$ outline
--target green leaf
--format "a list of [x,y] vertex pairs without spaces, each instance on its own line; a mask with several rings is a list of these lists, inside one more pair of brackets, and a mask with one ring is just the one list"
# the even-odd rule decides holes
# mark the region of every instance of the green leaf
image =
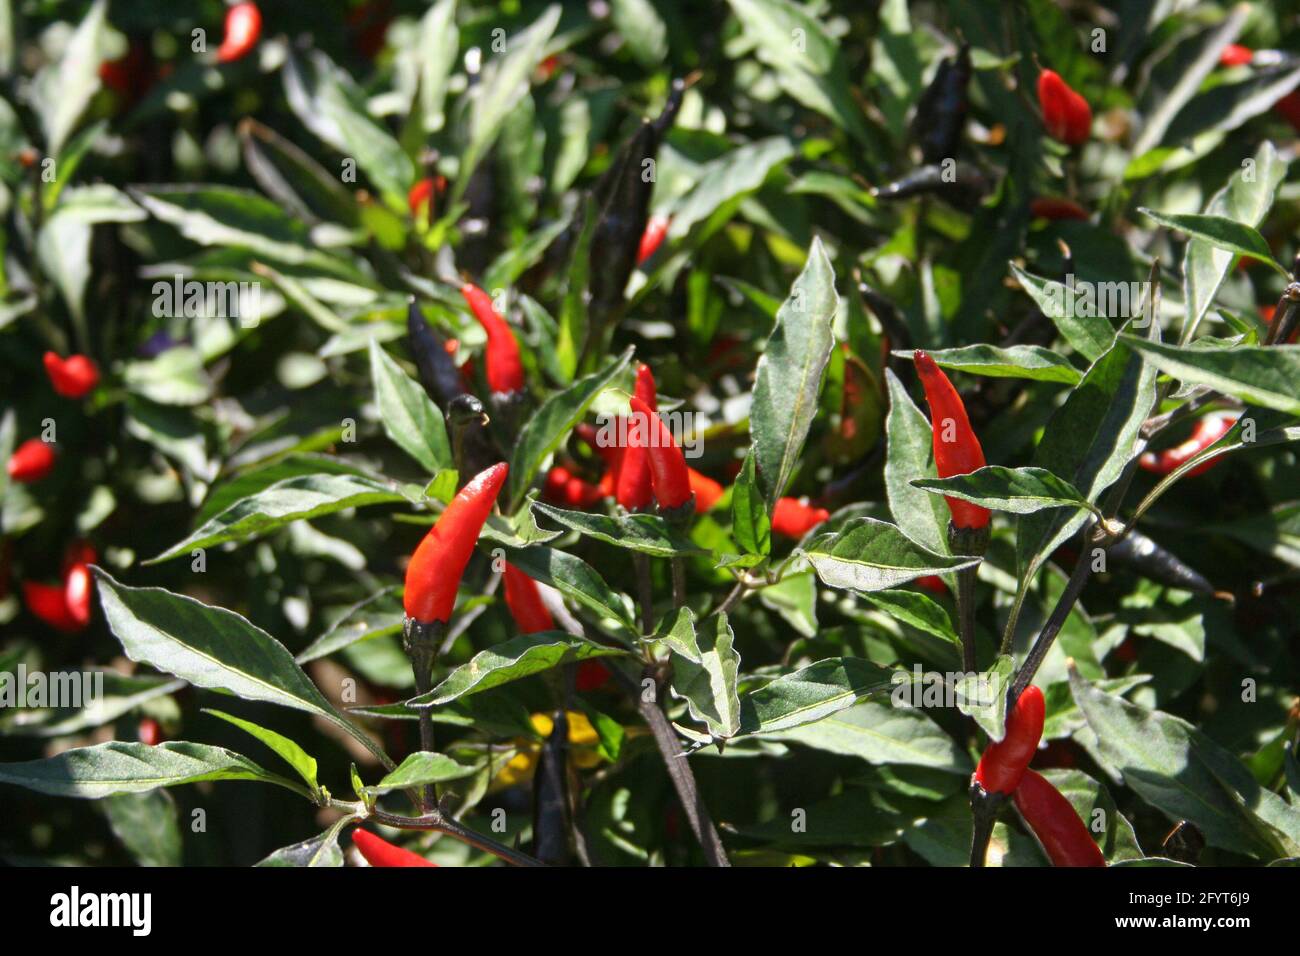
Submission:
[[479,772],[480,768],[472,765],[464,765],[441,753],[421,751],[410,754],[395,770],[388,774],[375,786],[366,788],[368,792],[378,794],[415,787],[438,784],[467,777]]
[[370,478],[352,474],[308,474],[287,478],[229,506],[183,540],[145,563],[157,563],[229,541],[243,541],[267,534],[295,521],[305,520],[365,505],[397,502],[407,500],[389,486]]
[[344,856],[338,844],[338,837],[344,827],[354,822],[355,817],[345,816],[336,822],[324,832],[310,839],[276,850],[256,865],[260,867],[342,867],[344,863]]
[[196,184],[192,185],[160,186],[130,190],[131,196],[156,218],[177,228],[183,236],[203,246],[236,247],[281,263],[315,267],[339,278],[357,278],[346,263],[312,247],[309,230],[305,223],[292,218],[282,207],[257,193],[225,186]]
[[1140,206],[1138,210],[1163,226],[1184,232],[1213,246],[1240,255],[1253,257],[1269,265],[1285,277],[1289,278],[1289,274],[1274,258],[1267,242],[1257,229],[1222,216],[1202,214],[1162,214]]
[[167,791],[159,790],[117,793],[105,798],[101,806],[115,835],[141,867],[173,867],[182,865],[182,846],[176,803]]
[[383,125],[372,119],[362,90],[318,47],[301,56],[291,51],[283,70],[285,93],[290,106],[309,129],[363,171],[391,209],[405,211],[407,190],[415,179],[415,167],[398,142]]
[[1067,286],[1060,282],[1035,276],[1023,270],[1013,263],[1011,269],[1024,291],[1033,299],[1040,309],[1055,325],[1069,344],[1090,362],[1095,361],[1110,348],[1114,338],[1114,330],[1107,319],[1099,315],[1079,314],[1077,298],[1070,295]]
[[979,558],[937,554],[907,538],[897,526],[871,518],[863,517],[851,520],[838,531],[820,535],[798,552],[807,558],[823,582],[832,587],[864,591],[885,590],[926,575],[947,573],[979,564]]
[[203,712],[211,714],[236,726],[258,739],[288,763],[307,784],[314,794],[320,791],[317,777],[317,761],[303,750],[296,742],[276,732],[213,708],[204,708]]
[[[105,670],[93,672],[93,680],[102,683],[93,697],[84,701],[84,706],[43,708],[25,707],[0,709],[0,736],[49,738],[69,735],[104,725],[144,704],[180,690],[186,682],[155,676],[126,676],[115,671]],[[12,675],[3,674],[6,668],[0,665],[0,688]]]
[[610,14],[612,23],[626,42],[633,57],[643,66],[654,68],[668,60],[668,28],[650,0],[610,0]]
[[751,448],[734,483],[731,499],[732,534],[737,544],[745,553],[753,555],[768,555],[771,549],[770,519],[768,510],[757,484],[754,452]]
[[422,386],[407,375],[376,341],[372,340],[370,347],[371,373],[379,409],[385,431],[393,441],[432,474],[454,466],[443,415],[427,394]]
[[442,129],[444,122],[444,104],[449,80],[456,65],[459,42],[459,33],[456,23],[457,0],[437,0],[420,21],[420,32],[417,50],[419,74],[418,98],[422,128],[427,132],[436,132]]
[[169,742],[154,746],[113,741],[95,746],[70,749],[55,756],[22,762],[0,763],[0,783],[10,783],[45,794],[90,799],[97,799],[119,793],[139,792],[207,780],[254,780],[277,784],[302,794],[300,785],[267,772],[248,759],[232,751],[197,743]]
[[670,689],[675,697],[685,700],[692,718],[705,725],[714,740],[732,738],[740,731],[740,701],[737,687],[740,659],[734,647],[734,634],[724,613],[713,616],[697,631],[695,616],[689,608],[679,608],[654,636],[654,642],[668,651],[674,669]]
[[552,3],[532,25],[507,41],[505,54],[489,56],[480,81],[471,93],[468,143],[460,158],[460,164],[448,205],[454,205],[461,199],[474,171],[497,137],[510,112],[521,96],[528,95],[529,79],[543,58],[562,14],[560,5]]
[[[1137,450],[1139,431],[1155,403],[1155,371],[1122,341],[1118,341],[1097,360],[1050,419],[1034,455],[1034,465],[1069,481],[1092,504],[1118,479]],[[1013,633],[1019,610],[1042,562],[1087,521],[1087,513],[1054,511],[1022,515],[1017,521],[1016,541],[1019,587],[1005,633]],[[1159,327],[1152,322],[1153,334]]]
[[613,516],[566,510],[533,501],[532,510],[551,519],[564,527],[605,543],[659,557],[667,557],[701,553],[702,549],[691,543],[661,517],[648,514],[629,514]]
[[590,325],[589,298],[591,247],[600,220],[598,204],[593,196],[587,196],[578,212],[581,228],[573,244],[566,273],[564,297],[561,302],[555,349],[556,363],[562,375],[561,382],[570,382],[578,369],[578,363],[585,345],[594,338]]
[[440,705],[566,664],[625,653],[622,649],[603,645],[587,639],[557,631],[545,631],[516,637],[479,652],[468,662],[455,668],[432,690],[407,702],[409,706]]
[[507,560],[535,580],[553,587],[603,618],[616,621],[629,631],[636,632],[630,600],[626,595],[612,589],[594,569],[581,559],[558,550],[539,546],[518,549],[508,548]]
[[[1252,176],[1246,177],[1243,170],[1234,171],[1228,181],[1211,199],[1206,207],[1206,214],[1225,217],[1250,226],[1259,226],[1272,204],[1277,186],[1286,177],[1288,162],[1280,157],[1271,143],[1264,141],[1253,158]],[[1185,314],[1179,339],[1180,345],[1190,341],[1236,260],[1236,255],[1202,239],[1194,238],[1187,245],[1183,261]]]
[[905,765],[929,767],[948,773],[966,777],[972,770],[969,757],[958,747],[953,738],[920,709],[898,707],[884,701],[866,700],[838,713],[812,723],[764,736],[769,739],[797,744],[821,751],[862,759],[873,765]]
[[[979,344],[964,347],[929,352],[936,363],[945,368],[982,376],[1075,384],[1082,378],[1082,374],[1069,360],[1055,352],[1039,346],[1017,345],[1006,348]],[[895,351],[895,355],[910,359],[911,352]]]
[[959,637],[946,610],[932,598],[915,591],[887,589],[863,593],[863,597],[871,604],[903,623],[947,641],[957,647],[961,646]]
[[101,85],[99,73],[108,0],[96,0],[68,39],[59,59],[45,66],[33,79],[31,94],[37,108],[35,112],[43,127],[48,155],[58,156],[65,142]]
[[954,497],[979,504],[989,509],[1019,514],[1026,514],[1047,509],[1066,507],[1090,509],[1090,504],[1073,485],[1049,471],[1035,467],[1010,468],[999,466],[985,466],[971,473],[942,479],[914,479],[911,485],[941,495]]
[[772,733],[815,722],[847,708],[863,698],[889,693],[896,684],[891,678],[895,672],[864,659],[843,657],[822,660],[780,677],[741,697],[741,734]]
[[263,701],[310,713],[342,729],[377,756],[388,760],[365,733],[337,712],[296,663],[288,650],[271,636],[232,611],[203,604],[193,599],[157,588],[131,588],[120,584],[99,567],[93,567],[106,621],[131,660],[150,665],[200,687],[226,691],[245,699]]
[[1291,414],[1300,414],[1300,346],[1239,346],[1229,349],[1207,349],[1154,342],[1125,334],[1122,339],[1162,371],[1186,383],[1208,386],[1251,403]]
[[1014,666],[1012,658],[1008,655],[1000,655],[988,670],[979,674],[968,674],[958,680],[954,688],[954,699],[959,711],[973,719],[989,736],[992,741],[1001,741],[1005,735],[1007,692]]
[[604,388],[626,368],[634,351],[630,347],[599,371],[582,377],[569,387],[550,396],[521,429],[515,443],[511,459],[505,499],[510,502],[509,513],[515,511],[544,460],[555,451],[573,428],[584,416],[592,403]]
[[1300,819],[1283,799],[1258,785],[1243,762],[1187,722],[1168,714],[1147,709],[1101,691],[1072,670],[1069,681],[1074,698],[1098,741],[1098,750],[1103,760],[1122,775],[1127,786],[1146,802],[1167,815],[1171,821],[1190,820],[1203,833],[1208,844],[1232,851],[1268,859],[1300,853]]
[[777,315],[775,327],[764,348],[757,365],[750,420],[757,479],[769,509],[783,493],[795,469],[809,429],[816,414],[821,381],[834,341],[831,325],[838,305],[832,267],[819,238],[815,238],[809,251],[808,260]]
[[912,479],[921,477],[936,478],[937,472],[933,459],[931,426],[927,418],[912,401],[905,388],[892,370],[886,369],[886,378],[890,402],[886,425],[887,445],[884,479],[891,516],[906,536],[938,554],[948,554],[947,532],[950,516],[947,505],[940,499],[912,486]]

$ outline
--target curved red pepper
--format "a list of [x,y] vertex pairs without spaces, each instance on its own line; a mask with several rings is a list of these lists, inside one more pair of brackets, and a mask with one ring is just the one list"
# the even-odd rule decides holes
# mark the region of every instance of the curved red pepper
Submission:
[[1300,90],[1294,90],[1278,100],[1273,106],[1273,111],[1284,118],[1295,130],[1300,131]]
[[1055,867],[1103,867],[1107,865],[1104,856],[1070,802],[1047,780],[1033,770],[1027,770],[1014,793],[1015,803],[1025,821],[1035,833]]
[[[934,457],[938,476],[943,478],[970,473],[984,466],[985,460],[980,444],[972,429],[963,402],[948,378],[926,352],[918,350],[914,354],[915,365],[923,386],[931,413]],[[990,512],[981,506],[953,497],[945,496],[955,526],[962,528],[983,528],[990,522]]]
[[1020,783],[1039,743],[1045,719],[1045,702],[1041,689],[1031,685],[1020,696],[1006,723],[1006,733],[1001,741],[990,743],[983,753],[974,775],[975,780],[981,784],[986,792],[1012,793]]
[[12,454],[7,464],[7,471],[11,480],[22,483],[33,483],[46,477],[53,469],[55,462],[55,453],[51,445],[37,439],[29,439],[19,446]]
[[[622,451],[615,478],[616,500],[624,508],[629,511],[644,509],[650,504],[652,496],[652,482],[649,461],[649,445],[651,423],[647,420],[634,417],[627,420],[627,442]],[[634,397],[644,403],[651,411],[657,410],[657,391],[653,375],[648,366],[643,363],[637,367]]]
[[1224,46],[1220,56],[1220,65],[1228,67],[1248,64],[1253,60],[1254,54],[1250,48],[1236,43]]
[[793,539],[800,539],[809,531],[829,518],[830,514],[826,509],[813,507],[798,499],[790,497],[783,497],[778,500],[773,511],[771,522],[771,532]]
[[1060,221],[1077,220],[1086,221],[1089,217],[1089,213],[1082,206],[1068,199],[1055,197],[1038,197],[1030,202],[1030,211],[1032,216],[1052,221]]
[[22,583],[24,603],[28,611],[48,625],[62,632],[71,633],[82,629],[84,625],[77,620],[68,607],[63,586],[26,581]]
[[73,354],[65,360],[52,351],[47,351],[43,358],[44,365],[53,388],[61,396],[72,398],[81,398],[94,389],[99,380],[99,374],[96,364],[85,355]]
[[669,429],[647,403],[634,395],[629,402],[635,416],[645,416],[649,431],[647,453],[654,497],[663,509],[671,510],[684,506],[691,498],[690,478],[683,453],[676,444]]
[[511,564],[507,563],[504,573],[505,602],[521,633],[529,634],[555,629],[552,616],[543,603],[537,583],[529,576]]
[[225,35],[216,55],[217,61],[221,63],[231,62],[241,58],[253,49],[260,36],[262,25],[262,16],[256,4],[251,2],[242,2],[230,7],[225,17]]
[[417,181],[408,192],[408,206],[412,215],[417,217],[421,215],[431,216],[432,210],[432,203],[435,191],[434,179],[426,177]]
[[687,468],[691,491],[696,495],[696,509],[702,512],[711,510],[714,505],[724,494],[724,489],[721,484],[708,476],[692,468]]
[[494,393],[511,393],[524,389],[524,374],[518,344],[508,323],[496,310],[491,298],[485,291],[470,282],[461,287],[462,294],[474,315],[487,334],[487,344],[485,354],[486,375],[489,387]]
[[596,690],[604,686],[610,680],[612,673],[606,665],[597,660],[589,660],[579,664],[575,678],[575,689],[580,692]]
[[639,244],[637,262],[639,266],[653,256],[661,245],[671,224],[671,217],[660,215],[654,215],[649,218]]
[[[1140,466],[1145,470],[1166,476],[1221,438],[1233,427],[1239,415],[1229,411],[1205,416],[1199,420],[1189,438],[1178,445],[1156,452],[1145,452],[1139,459]],[[1184,477],[1193,477],[1203,473],[1219,463],[1219,459],[1215,458],[1203,463],[1188,471]]]
[[436,867],[436,864],[415,853],[394,845],[371,833],[362,829],[357,829],[352,834],[353,844],[365,860],[373,867]]
[[457,493],[412,555],[406,571],[404,605],[407,616],[421,623],[445,622],[450,618],[460,580],[472,554],[481,528],[491,511],[508,472],[506,463],[499,463],[478,474]]
[[1040,72],[1037,89],[1040,106],[1047,131],[1052,138],[1071,146],[1079,146],[1090,137],[1092,117],[1091,108],[1085,99],[1070,87],[1055,71],[1045,69]]

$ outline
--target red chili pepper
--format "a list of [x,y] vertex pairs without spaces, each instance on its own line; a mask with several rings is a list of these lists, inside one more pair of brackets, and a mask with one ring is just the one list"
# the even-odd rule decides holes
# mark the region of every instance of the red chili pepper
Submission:
[[93,578],[89,569],[85,564],[76,564],[67,571],[64,580],[64,599],[68,612],[77,625],[84,627],[89,623],[92,611],[93,587]]
[[217,61],[221,63],[231,62],[240,59],[252,50],[259,38],[262,26],[262,16],[256,4],[251,2],[241,2],[230,7],[225,18],[225,35],[223,41],[217,51]]
[[99,374],[96,364],[86,356],[75,354],[63,359],[51,350],[44,354],[43,360],[48,376],[55,391],[62,396],[72,398],[81,398],[94,389],[99,380]]
[[654,215],[649,218],[639,244],[637,264],[642,264],[654,255],[661,245],[671,224],[671,217],[660,215]]
[[407,616],[421,623],[445,622],[450,618],[460,580],[472,554],[481,528],[491,511],[508,472],[508,466],[503,462],[492,466],[475,477],[456,494],[412,555],[406,571],[404,605]]
[[35,616],[57,630],[68,633],[79,631],[84,625],[75,618],[67,605],[64,587],[57,585],[51,585],[26,580],[22,585],[25,606]]
[[1068,199],[1053,197],[1039,197],[1030,202],[1030,211],[1033,216],[1051,221],[1079,220],[1086,221],[1089,217],[1089,213],[1080,205]]
[[511,564],[507,563],[504,572],[505,602],[521,633],[530,634],[554,629],[554,620],[544,604],[536,581]]
[[607,684],[612,675],[608,667],[601,662],[596,660],[580,662],[575,677],[575,687],[577,691],[582,692],[596,690]]
[[[937,472],[940,478],[970,473],[984,466],[985,460],[980,444],[971,426],[962,400],[946,375],[926,352],[918,350],[914,354],[915,365],[924,388],[932,419],[933,449]],[[961,499],[945,496],[955,526],[961,528],[983,528],[990,522],[989,510]]]
[[61,569],[65,577],[72,568],[78,565],[89,565],[98,563],[98,555],[96,549],[90,542],[83,540],[78,540],[71,543],[65,551]]
[[362,829],[357,829],[352,834],[353,844],[365,860],[373,867],[436,867],[436,864],[415,853],[387,842],[378,836]]
[[1254,53],[1250,48],[1234,43],[1224,47],[1220,56],[1220,64],[1228,67],[1248,64],[1254,59]]
[[1090,106],[1083,97],[1067,85],[1055,71],[1045,69],[1040,72],[1038,83],[1038,96],[1045,126],[1051,137],[1071,146],[1079,146],[1090,137],[1092,115]]
[[629,402],[635,416],[644,415],[649,428],[647,454],[654,496],[661,508],[669,510],[680,508],[691,500],[690,478],[684,456],[673,439],[671,432],[649,405],[634,395]]
[[46,477],[53,469],[55,462],[55,453],[51,445],[37,439],[29,439],[16,449],[7,463],[7,471],[12,480],[22,483],[33,483]]
[[982,756],[974,776],[987,792],[1012,793],[1019,784],[1036,750],[1043,728],[1045,713],[1045,702],[1041,689],[1031,685],[1020,696],[1006,723],[1006,732],[1003,740],[989,744]]
[[485,291],[469,282],[460,289],[474,315],[487,333],[485,363],[488,383],[491,390],[497,393],[510,393],[522,390],[524,386],[524,375],[518,344],[508,323],[496,310],[491,298]]
[[771,518],[771,529],[774,533],[793,539],[800,539],[809,531],[829,518],[830,514],[826,509],[813,507],[798,499],[784,496],[777,501]]
[[[654,425],[647,420],[633,416],[626,421],[628,433],[626,446],[622,451],[615,479],[616,499],[620,505],[630,512],[648,507],[652,497],[652,481],[649,459],[650,430]],[[652,411],[657,410],[657,391],[652,371],[642,362],[637,369],[634,398],[642,402]]]
[[711,510],[714,505],[724,494],[723,485],[706,475],[692,468],[687,468],[691,491],[696,495],[696,509],[701,512]]
[[937,575],[926,575],[916,579],[912,583],[931,593],[941,596],[948,594],[949,589],[941,576]]
[[417,217],[421,215],[431,216],[433,198],[435,191],[434,179],[430,178],[424,178],[417,181],[410,189],[408,193],[408,205],[412,215]]
[[1300,131],[1300,90],[1294,90],[1278,100],[1273,106],[1273,110],[1285,119],[1296,130]]
[[1035,833],[1054,866],[1063,867],[1105,867],[1106,863],[1104,856],[1070,802],[1048,781],[1033,770],[1027,770],[1014,794],[1015,803],[1025,821]]
[[146,717],[140,721],[137,730],[137,735],[140,742],[150,746],[155,746],[162,741],[162,734],[161,727],[155,719]]
[[[1145,452],[1139,459],[1140,466],[1145,470],[1164,475],[1168,474],[1220,439],[1233,427],[1239,415],[1230,411],[1205,416],[1198,421],[1190,437],[1180,444],[1157,452]],[[1199,465],[1187,472],[1185,477],[1193,477],[1203,473],[1219,463],[1218,457]]]

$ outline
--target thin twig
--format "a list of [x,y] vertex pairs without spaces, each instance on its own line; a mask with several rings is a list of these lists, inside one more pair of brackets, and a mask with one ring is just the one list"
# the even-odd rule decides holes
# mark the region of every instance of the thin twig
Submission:
[[975,610],[975,587],[977,579],[977,567],[969,567],[957,572],[958,589],[956,597],[963,657],[963,670],[968,673],[974,673],[978,671],[975,644],[974,616]]
[[614,667],[612,672],[632,698],[651,732],[692,830],[704,852],[709,864],[716,867],[727,867],[731,866],[711,817],[700,796],[693,772],[658,698],[645,701],[640,685],[620,668]]
[[392,814],[376,809],[369,814],[370,818],[382,824],[399,829],[416,829],[440,832],[477,849],[491,854],[506,862],[516,866],[536,867],[546,865],[533,857],[502,844],[473,830],[435,810],[418,817],[411,817]]

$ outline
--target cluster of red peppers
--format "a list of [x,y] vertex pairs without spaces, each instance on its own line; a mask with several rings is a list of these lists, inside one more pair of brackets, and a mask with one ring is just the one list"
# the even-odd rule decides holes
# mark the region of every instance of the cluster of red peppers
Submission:
[[1028,768],[1037,750],[1045,720],[1045,701],[1040,688],[1031,685],[1021,695],[1007,719],[1004,738],[986,747],[973,776],[973,783],[987,793],[1012,797],[1025,822],[1035,834],[1054,865],[1060,867],[1106,866],[1105,857],[1068,800],[1046,779]]

